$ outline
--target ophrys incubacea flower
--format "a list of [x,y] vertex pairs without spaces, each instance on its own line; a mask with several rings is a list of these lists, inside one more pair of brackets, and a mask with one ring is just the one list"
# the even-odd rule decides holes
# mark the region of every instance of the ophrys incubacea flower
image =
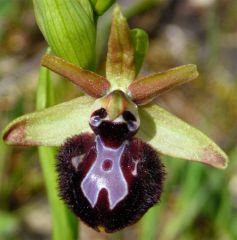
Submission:
[[25,115],[15,120],[6,127],[3,136],[5,143],[26,146],[60,146],[58,157],[59,188],[61,196],[72,211],[90,226],[99,231],[113,232],[137,221],[152,206],[159,201],[163,187],[164,173],[164,167],[157,153],[165,154],[176,157],[205,163],[218,168],[225,168],[227,164],[227,155],[213,142],[208,137],[158,106],[153,101],[158,95],[175,86],[194,79],[198,76],[196,66],[191,64],[175,68],[162,73],[155,74],[134,80],[137,74],[138,64],[136,60],[137,50],[131,36],[131,31],[117,6],[114,11],[111,32],[109,40],[106,67],[106,78],[93,72],[81,68],[53,55],[45,55],[42,59],[42,65],[69,79],[88,95],[52,107],[45,110]]

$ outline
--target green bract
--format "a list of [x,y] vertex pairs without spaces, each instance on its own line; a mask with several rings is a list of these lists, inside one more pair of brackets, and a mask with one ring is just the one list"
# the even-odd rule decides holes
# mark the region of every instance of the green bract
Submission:
[[[136,75],[142,64],[147,47],[147,37],[145,33],[139,30],[130,31],[126,20],[122,15],[118,6],[114,10],[111,33],[109,38],[107,59],[106,66],[106,78],[79,67],[73,64],[52,55],[47,55],[43,57],[42,62],[43,65],[69,79],[79,86],[81,90],[91,96],[83,96],[68,102],[51,107],[45,110],[25,115],[17,119],[8,125],[4,131],[3,136],[6,143],[18,145],[45,146],[60,146],[67,138],[87,131],[91,131],[89,125],[89,118],[93,110],[101,106],[107,110],[110,119],[116,119],[126,108],[140,118],[140,129],[136,135],[150,144],[161,153],[180,158],[202,162],[218,168],[226,168],[228,159],[225,153],[212,141],[202,133],[158,106],[151,101],[159,95],[175,86],[194,79],[198,76],[196,66],[191,64],[175,68],[162,73],[159,73],[144,77],[134,81]],[[71,56],[79,56],[81,53],[79,48],[78,53]],[[70,61],[71,58],[64,58]],[[54,51],[59,56],[61,54]],[[97,98],[96,101],[91,97]]]
[[92,69],[95,64],[96,29],[96,25],[94,17],[94,13],[91,4],[89,0],[33,0],[36,19],[40,29],[52,50],[54,54],[72,63],[83,67]]

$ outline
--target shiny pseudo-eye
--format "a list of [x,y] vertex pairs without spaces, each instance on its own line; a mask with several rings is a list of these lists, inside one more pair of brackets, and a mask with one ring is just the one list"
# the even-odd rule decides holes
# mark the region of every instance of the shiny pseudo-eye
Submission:
[[138,221],[149,208],[159,201],[163,186],[164,168],[160,161],[156,151],[150,146],[139,139],[134,137],[139,127],[139,122],[133,114],[129,111],[125,111],[115,120],[109,120],[107,111],[103,107],[92,113],[89,123],[94,133],[86,133],[75,136],[67,140],[60,150],[58,156],[58,165],[60,193],[65,202],[79,218],[97,231],[114,232]]
[[136,118],[132,113],[128,111],[124,111],[122,115],[124,120],[125,121],[126,121],[128,129],[130,132],[134,132],[138,130],[139,126],[139,124]]
[[91,126],[95,128],[96,127],[100,127],[98,126],[102,123],[103,119],[105,119],[107,115],[107,113],[105,109],[103,108],[100,109],[94,112],[94,114],[90,117],[90,121],[89,122]]

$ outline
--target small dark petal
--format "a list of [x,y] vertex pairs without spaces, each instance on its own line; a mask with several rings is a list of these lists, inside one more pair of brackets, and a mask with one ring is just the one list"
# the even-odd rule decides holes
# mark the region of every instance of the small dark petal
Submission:
[[[106,189],[101,189],[95,206],[93,207],[85,196],[81,188],[81,184],[91,167],[95,161],[97,154],[96,149],[95,136],[91,134],[82,134],[68,140],[61,148],[58,155],[58,163],[57,167],[59,175],[59,180],[60,194],[69,207],[80,218],[91,227],[98,231],[103,229],[107,232],[114,232],[134,223],[140,219],[148,209],[158,202],[163,188],[164,172],[164,166],[160,161],[157,152],[150,146],[139,139],[135,138],[131,139],[127,144],[124,149],[120,163],[121,169],[128,186],[128,194],[111,209],[108,197],[108,193]],[[72,159],[78,159],[78,167],[73,163]]]

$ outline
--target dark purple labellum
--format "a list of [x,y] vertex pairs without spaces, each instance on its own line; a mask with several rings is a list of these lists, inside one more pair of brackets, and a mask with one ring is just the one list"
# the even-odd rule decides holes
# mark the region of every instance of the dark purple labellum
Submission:
[[139,220],[144,213],[152,206],[159,201],[163,186],[164,172],[164,168],[158,157],[157,152],[147,144],[136,138],[130,139],[117,148],[111,148],[104,145],[99,135],[86,133],[74,137],[68,140],[61,148],[58,157],[58,165],[60,193],[62,198],[78,217],[90,226],[99,231],[113,232],[121,229]]
[[68,139],[59,151],[57,168],[59,173],[59,184],[61,196],[74,213],[90,226],[98,231],[114,232],[134,223],[152,206],[159,201],[163,186],[164,168],[155,150],[147,144],[139,139],[133,137],[136,133],[138,129],[138,122],[134,115],[129,111],[125,111],[113,121],[109,120],[108,115],[105,109],[101,108],[94,112],[90,118],[90,125],[95,134],[85,133]]

